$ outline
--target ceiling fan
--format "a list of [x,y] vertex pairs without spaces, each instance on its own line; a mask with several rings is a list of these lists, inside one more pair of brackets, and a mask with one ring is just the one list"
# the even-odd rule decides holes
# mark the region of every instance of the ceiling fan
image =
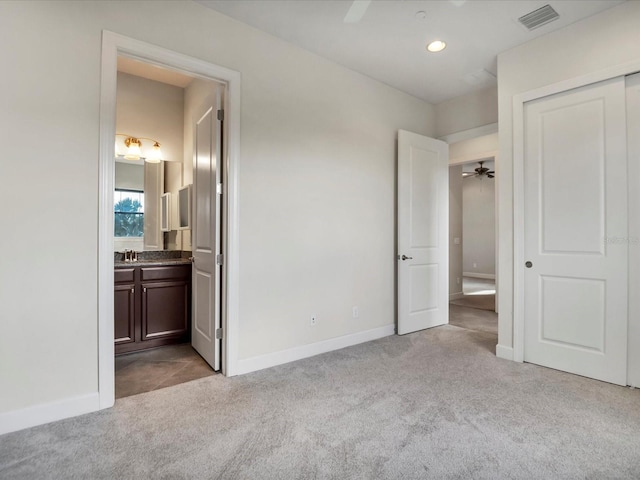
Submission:
[[463,177],[468,177],[472,176],[481,177],[485,176],[489,178],[494,178],[495,174],[495,171],[490,170],[489,168],[483,167],[483,165],[484,161],[480,161],[479,164],[480,166],[477,168],[475,168],[474,172],[463,172]]

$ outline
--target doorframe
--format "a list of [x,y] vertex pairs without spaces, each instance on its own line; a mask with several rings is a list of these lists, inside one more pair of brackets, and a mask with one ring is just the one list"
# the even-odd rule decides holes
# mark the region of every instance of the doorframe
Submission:
[[[494,235],[495,239],[494,244],[494,268],[495,272],[494,276],[495,290],[495,305],[493,311],[499,315],[498,305],[499,287],[499,270],[498,266],[499,258],[499,241],[498,208],[499,204],[498,199],[498,194],[497,181],[494,184],[494,205],[493,203],[495,221],[494,228]],[[469,160],[469,158],[454,159],[449,163],[449,167],[461,166],[471,164],[477,163],[481,161],[494,161],[494,170],[496,174],[495,176],[497,180],[499,173],[498,162],[498,151],[490,151],[480,154],[480,156],[473,160]],[[464,231],[463,229],[462,241],[464,244]]]
[[116,117],[117,57],[123,55],[151,64],[180,71],[190,76],[219,82],[227,86],[224,98],[226,143],[223,174],[224,193],[223,198],[223,245],[225,249],[221,318],[224,335],[222,350],[222,373],[226,376],[236,375],[238,371],[239,349],[239,186],[238,178],[240,147],[240,108],[241,76],[239,72],[103,29],[102,42],[100,109],[98,228],[98,389],[100,409],[109,408],[115,404],[114,328],[114,276],[113,233],[114,145]]
[[[495,284],[496,288],[495,299],[495,312],[500,319],[499,304],[499,245],[500,241],[499,214],[499,197],[498,180],[500,175],[499,154],[499,150],[489,150],[491,151],[478,152],[465,156],[453,158],[449,158],[449,167],[458,166],[483,160],[489,160],[494,162],[494,170],[496,173],[496,179],[494,197],[495,227]],[[455,143],[485,136],[495,133],[499,136],[498,123],[489,124],[463,131],[439,137],[438,139],[445,141],[450,145]],[[495,347],[500,351],[500,344]]]
[[[525,236],[524,231],[524,140],[524,115],[525,103],[541,98],[597,83],[617,77],[629,75],[640,71],[640,59],[557,82],[549,85],[514,95],[512,107],[513,121],[513,264],[513,360],[517,362],[524,361],[524,245]],[[628,322],[638,318],[640,313],[636,307],[633,312],[629,304]],[[629,216],[629,230],[635,225],[635,232],[640,223],[640,219],[635,219]],[[629,264],[630,274],[637,278],[640,266]]]

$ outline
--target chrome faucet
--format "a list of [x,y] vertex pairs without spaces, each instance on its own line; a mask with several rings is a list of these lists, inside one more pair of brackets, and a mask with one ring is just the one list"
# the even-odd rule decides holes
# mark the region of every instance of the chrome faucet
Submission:
[[124,252],[124,261],[127,262],[137,262],[138,260],[138,254],[139,252],[133,250],[125,249]]

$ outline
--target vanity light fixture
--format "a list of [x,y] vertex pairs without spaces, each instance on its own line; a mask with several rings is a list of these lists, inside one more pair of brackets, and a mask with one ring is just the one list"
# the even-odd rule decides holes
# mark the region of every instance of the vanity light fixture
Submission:
[[[116,139],[115,155],[128,160],[143,160],[149,163],[158,163],[163,160],[163,158],[159,142],[153,139],[144,137],[136,137],[126,134],[116,134],[116,137],[125,137],[124,144],[127,148],[125,153],[121,153],[118,148],[118,142]],[[143,156],[142,149],[142,140],[147,140],[154,143],[147,157]]]
[[141,144],[140,140],[139,140],[134,137],[129,137],[125,139],[125,144],[127,147],[127,151],[123,158],[130,160],[138,160],[142,157],[142,153],[140,148]]
[[445,49],[447,44],[443,41],[439,40],[435,40],[428,44],[426,48],[429,52],[436,53],[441,51]]

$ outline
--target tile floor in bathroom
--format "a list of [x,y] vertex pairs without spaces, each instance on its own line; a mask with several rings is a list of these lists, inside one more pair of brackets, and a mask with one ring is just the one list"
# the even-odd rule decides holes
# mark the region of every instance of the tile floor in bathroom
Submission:
[[163,388],[216,374],[211,368],[188,343],[180,345],[160,347],[145,351],[115,356],[115,383],[116,399]]

